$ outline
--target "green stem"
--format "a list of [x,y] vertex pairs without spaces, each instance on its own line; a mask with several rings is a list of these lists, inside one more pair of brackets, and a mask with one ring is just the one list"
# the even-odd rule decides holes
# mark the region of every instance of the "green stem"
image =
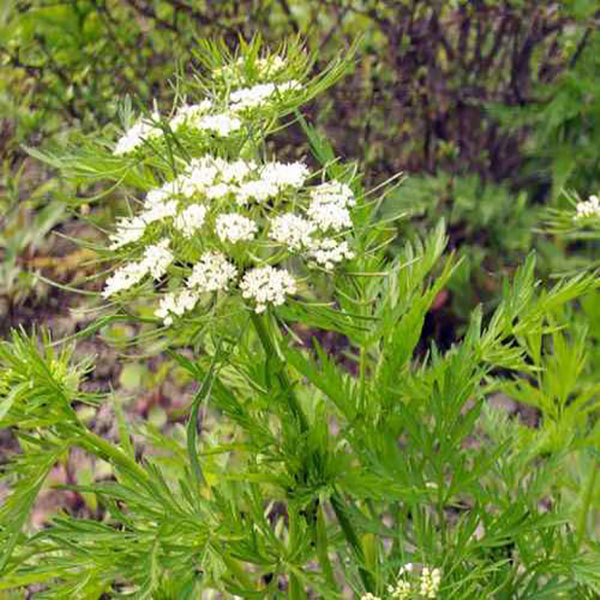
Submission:
[[583,502],[580,513],[578,522],[577,531],[576,547],[579,549],[585,537],[587,528],[587,519],[592,499],[596,481],[598,468],[597,462],[594,458],[592,461],[592,469],[588,479],[587,486],[583,498]]
[[314,501],[314,506],[312,527],[313,541],[315,546],[317,557],[325,579],[332,589],[338,592],[338,586],[336,582],[332,565],[328,555],[329,546],[326,527],[325,516],[322,507],[318,501]]
[[343,533],[355,556],[359,563],[359,574],[364,585],[367,591],[373,593],[375,592],[375,586],[373,578],[371,574],[364,566],[366,563],[363,549],[357,534],[353,527],[348,515],[346,507],[340,494],[336,491],[331,496],[330,501]]
[[276,376],[280,385],[285,392],[289,408],[298,422],[302,432],[306,432],[309,428],[307,419],[292,388],[291,383],[284,368],[284,364],[275,340],[273,339],[262,318],[254,312],[251,312],[252,321],[262,345],[268,358],[277,361]]
[[366,380],[367,358],[367,352],[364,344],[362,344],[360,351],[360,395],[361,411],[365,411],[366,407]]
[[108,460],[121,467],[135,476],[143,484],[147,486],[151,483],[150,477],[147,471],[142,468],[136,461],[118,447],[107,440],[87,429],[83,429],[77,432],[84,441],[88,443],[92,448],[93,453],[105,460]]
[[245,571],[242,563],[230,556],[225,552],[221,552],[220,555],[229,570],[239,582],[240,584],[244,586],[249,590],[254,590],[255,588],[251,579],[247,572]]

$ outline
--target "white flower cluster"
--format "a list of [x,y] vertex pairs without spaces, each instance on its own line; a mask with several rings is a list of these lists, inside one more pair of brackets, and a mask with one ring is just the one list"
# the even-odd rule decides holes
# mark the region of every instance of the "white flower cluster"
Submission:
[[591,195],[587,201],[582,201],[577,203],[576,210],[575,219],[582,219],[592,217],[600,217],[600,199],[597,197],[599,196]]
[[199,262],[194,265],[192,272],[187,282],[188,286],[202,292],[224,291],[229,286],[230,282],[236,278],[237,274],[237,270],[235,266],[228,261],[222,253],[215,253],[207,252],[200,258]]
[[173,321],[173,315],[181,316],[186,312],[192,310],[196,305],[199,299],[199,294],[195,290],[185,289],[183,291],[166,294],[161,300],[158,308],[155,312],[155,316],[161,318],[166,326],[172,325]]
[[186,282],[187,288],[177,292],[172,292],[163,297],[155,313],[157,317],[161,318],[168,327],[173,323],[173,315],[180,316],[194,308],[199,300],[202,293],[224,291],[237,276],[237,270],[235,266],[228,262],[224,255],[217,253],[206,252],[194,266],[192,273]]
[[102,295],[107,298],[119,292],[129,289],[142,280],[147,274],[151,274],[154,279],[158,279],[164,275],[174,258],[173,254],[169,250],[169,239],[163,239],[157,244],[147,247],[141,261],[129,263],[118,269],[110,276],[106,282]]
[[247,181],[238,187],[232,189],[238,205],[243,207],[253,201],[263,203],[275,197],[287,189],[292,188],[297,189],[301,187],[310,174],[306,166],[300,162],[290,163],[272,162],[265,165],[257,171],[258,178],[253,180]]
[[[238,113],[266,105],[285,97],[289,92],[302,90],[300,83],[295,80],[259,83],[254,86],[238,89],[230,93],[228,98],[204,99],[197,104],[185,104],[179,107],[167,123],[172,131],[177,132],[184,127],[196,131],[203,131],[220,138],[226,138],[243,128],[244,124]],[[119,156],[133,153],[149,140],[161,137],[164,129],[157,124],[161,121],[160,115],[154,111],[151,117],[141,117],[135,123],[116,143],[113,154]],[[260,78],[275,75],[285,67],[285,61],[281,56],[273,55],[255,60],[254,71]],[[232,76],[236,73],[240,76],[245,66],[245,60],[241,58],[235,62],[220,69],[217,76],[230,72]]]
[[316,225],[312,222],[294,213],[284,213],[271,220],[271,228],[269,232],[270,238],[274,241],[287,246],[295,252],[313,245],[312,235],[316,229]]
[[218,157],[205,156],[191,161],[189,168],[180,176],[159,188],[149,191],[143,204],[143,211],[134,217],[119,219],[115,233],[110,235],[111,249],[117,249],[142,238],[148,225],[154,222],[174,217],[174,226],[186,237],[190,237],[204,224],[206,216],[206,207],[200,204],[193,204],[178,212],[180,203],[174,197],[191,198],[198,195],[204,195],[207,199],[212,200],[225,196],[236,188],[231,187],[234,183],[241,182],[256,169],[256,164],[251,161],[238,160],[230,163]]
[[[174,117],[169,120],[168,124],[171,131],[177,131],[185,126],[196,131],[205,131],[213,135],[224,138],[241,129],[243,125],[242,120],[229,111],[206,114],[212,109],[212,102],[204,99],[200,104],[183,106],[178,109]],[[154,113],[151,118],[142,117],[118,140],[113,151],[113,155],[118,156],[132,153],[149,140],[161,137],[164,133],[162,128],[156,124],[161,118],[159,114]]]
[[425,566],[421,567],[420,574],[412,563],[408,563],[400,569],[397,582],[394,586],[388,586],[388,591],[391,597],[395,600],[411,600],[414,598],[418,598],[422,600],[431,600],[436,598],[441,584],[441,570],[437,568],[432,568]]
[[242,241],[248,241],[253,240],[258,229],[256,223],[250,219],[242,215],[235,213],[227,213],[218,216],[215,223],[215,228],[217,235],[221,241],[235,243]]
[[161,128],[156,125],[156,122],[160,120],[160,114],[154,113],[149,117],[141,117],[136,121],[132,127],[128,129],[118,141],[113,151],[113,155],[123,155],[132,152],[141,146],[147,141],[160,136],[162,132]]
[[249,88],[243,88],[231,93],[229,98],[230,102],[230,110],[237,112],[258,107],[264,104],[273,97],[277,99],[285,95],[287,92],[299,89],[300,83],[294,80],[280,83],[268,83],[258,84]]
[[[329,270],[353,255],[343,230],[351,227],[349,208],[355,202],[349,186],[335,181],[304,187],[311,174],[303,162],[285,163],[274,161],[259,165],[253,161],[237,160],[231,161],[208,155],[192,160],[185,171],[174,179],[147,193],[139,214],[119,220],[115,233],[110,236],[111,248],[117,249],[140,241],[151,224],[147,239],[155,239],[157,235],[170,236],[175,253],[186,244],[184,263],[192,262],[199,256],[184,289],[170,293],[164,297],[155,314],[167,324],[195,307],[202,293],[226,290],[238,277],[238,267],[228,261],[224,252],[231,252],[240,260],[244,268],[238,286],[243,297],[253,302],[257,312],[263,312],[268,305],[281,305],[287,295],[296,293],[296,284],[290,272],[271,265],[294,253],[303,257],[311,264]],[[111,277],[103,293],[107,297],[129,288],[141,280],[148,269],[143,262],[128,265]],[[332,207],[344,212],[344,220],[324,223],[322,217],[317,220],[310,217],[318,215],[315,205],[323,207],[322,212]]]
[[311,190],[311,202],[307,212],[310,219],[315,222],[320,229],[325,232],[331,229],[336,232],[352,226],[352,222],[348,208],[354,204],[354,199],[351,189],[346,185],[335,181],[321,184]]
[[361,600],[382,600],[377,596],[376,596],[369,592],[370,593],[365,594],[361,596]]
[[306,165],[301,162],[287,163],[271,162],[264,165],[260,170],[260,179],[267,184],[272,185],[280,189],[288,187],[299,188],[303,186],[310,173]]
[[345,259],[352,259],[355,255],[349,248],[347,241],[337,242],[335,239],[329,238],[314,240],[309,247],[308,252],[308,256],[312,258],[318,264],[327,270],[331,270]]
[[184,237],[189,238],[193,236],[204,224],[207,212],[206,207],[200,204],[191,204],[179,213],[174,220],[174,224],[175,228],[182,232]]
[[304,249],[308,258],[329,271],[345,259],[350,259],[354,256],[346,240],[340,241],[330,237],[321,238],[315,235],[317,231],[324,233],[332,231],[337,234],[344,230],[352,227],[352,222],[349,207],[353,206],[355,202],[352,191],[347,185],[337,181],[330,181],[314,187],[310,190],[310,203],[306,211],[306,218],[293,214],[283,215],[273,220],[272,225],[271,238],[275,241],[288,244],[294,250]]
[[286,295],[296,293],[296,284],[294,279],[288,271],[284,269],[277,269],[269,265],[254,268],[246,272],[240,284],[240,288],[242,292],[242,296],[247,299],[252,299],[256,304],[255,312],[260,313],[266,309],[266,304],[280,305],[284,303]]
[[249,53],[214,71],[210,95],[196,103],[183,102],[165,119],[155,112],[149,117],[140,118],[118,141],[113,151],[114,155],[125,155],[136,151],[149,141],[158,140],[164,145],[163,134],[168,131],[180,137],[182,145],[206,133],[216,155],[190,159],[183,171],[171,180],[148,192],[133,215],[118,220],[114,231],[109,237],[111,250],[127,249],[127,254],[143,257],[120,268],[107,280],[102,296],[110,297],[141,282],[146,275],[158,278],[169,272],[169,292],[163,296],[156,313],[167,325],[195,308],[205,293],[223,292],[231,288],[252,304],[256,312],[262,312],[270,305],[279,305],[298,290],[295,278],[281,264],[295,255],[314,267],[330,270],[353,256],[349,238],[352,221],[349,208],[355,203],[352,190],[338,180],[311,185],[311,172],[303,162],[258,162],[243,159],[227,160],[218,154],[232,151],[234,144],[220,145],[220,138],[237,137],[245,128],[250,138],[259,137],[261,128],[247,127],[261,117],[260,106],[271,110],[268,117],[275,116],[277,105],[303,93],[302,85],[291,72],[302,72],[304,62],[295,53],[293,65],[277,54],[262,56]]

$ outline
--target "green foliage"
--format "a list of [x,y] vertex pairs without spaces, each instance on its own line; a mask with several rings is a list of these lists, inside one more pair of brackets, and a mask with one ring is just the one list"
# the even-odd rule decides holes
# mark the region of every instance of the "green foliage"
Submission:
[[[476,314],[464,340],[444,354],[435,348],[420,361],[413,356],[417,337],[406,334],[420,328],[431,299],[450,271],[435,280],[427,276],[445,246],[442,228],[422,243],[407,247],[397,266],[371,276],[343,275],[344,284],[356,290],[353,298],[340,283],[340,308],[320,315],[352,336],[352,355],[360,367],[356,378],[317,346],[310,352],[277,331],[271,316],[262,318],[269,343],[260,351],[260,337],[247,330],[241,347],[227,343],[191,362],[177,354],[178,361],[200,384],[186,433],[164,436],[154,430],[149,439],[156,451],[137,462],[123,421],[120,443],[114,444],[96,435],[76,418],[75,403],[95,401],[78,388],[86,366],[74,367],[68,352],[39,351],[35,341],[19,333],[2,347],[2,425],[13,425],[26,451],[4,469],[13,489],[0,514],[4,549],[3,590],[41,582],[49,585],[42,598],[86,598],[133,593],[138,597],[193,598],[203,589],[216,589],[243,597],[275,597],[278,577],[288,578],[288,598],[301,597],[310,589],[322,598],[339,598],[344,584],[382,594],[402,564],[409,561],[435,565],[443,570],[441,594],[450,599],[480,596],[499,598],[583,597],[600,590],[600,574],[585,524],[591,498],[583,494],[577,511],[561,500],[570,488],[558,473],[568,473],[570,456],[584,455],[595,437],[590,427],[597,387],[582,382],[584,332],[572,338],[556,327],[562,306],[596,284],[588,278],[563,283],[548,291],[535,291],[532,259],[521,269],[486,328]],[[113,466],[115,480],[68,487],[95,495],[105,517],[100,521],[58,515],[45,530],[29,533],[23,523],[51,465],[75,445]],[[539,408],[543,417],[540,433],[516,425],[483,402],[486,393],[499,389]],[[228,439],[196,433],[197,407],[205,402],[235,426]],[[294,396],[307,420],[299,421],[290,410],[289,398]],[[370,300],[350,314],[341,303],[355,303],[365,293]],[[245,375],[239,385],[227,374],[232,368]],[[285,356],[285,366],[274,367],[278,352]],[[583,531],[570,529],[583,521]]]
[[[515,148],[533,144],[531,165],[549,174],[555,192],[568,180],[584,188],[595,178],[593,103],[586,103],[595,60],[584,32],[593,7],[587,3],[542,3],[534,8],[540,34],[520,28],[533,8],[526,3],[405,3],[393,10],[384,3],[320,8],[301,2],[258,4],[257,17],[273,25],[270,35],[319,23],[308,43],[322,52],[304,52],[296,39],[277,47],[287,66],[280,78],[306,81],[301,93],[255,113],[245,133],[217,142],[203,132],[172,131],[167,117],[152,118],[162,134],[126,157],[111,154],[118,105],[123,128],[132,125],[135,114],[151,115],[150,95],[163,112],[199,97],[228,98],[235,77],[251,85],[262,82],[258,67],[262,40],[194,43],[194,22],[221,29],[244,23],[236,2],[214,8],[161,0],[141,11],[136,3],[83,2],[53,5],[27,4],[3,11],[4,62],[14,69],[2,86],[0,99],[19,122],[15,140],[31,143],[33,130],[49,133],[67,120],[94,134],[73,133],[68,144],[58,136],[51,147],[29,150],[85,193],[69,198],[71,206],[97,205],[92,222],[103,230],[116,191],[134,214],[137,197],[182,172],[191,159],[209,151],[226,158],[265,159],[279,146],[293,155],[310,147],[321,178],[349,182],[358,201],[353,213],[352,259],[332,273],[312,271],[288,260],[303,276],[297,297],[257,315],[243,299],[211,295],[196,313],[162,329],[151,315],[150,299],[180,282],[196,255],[181,245],[174,279],[147,284],[104,313],[78,335],[82,337],[124,320],[139,326],[137,339],[112,338],[150,352],[150,339],[197,385],[181,424],[138,423],[113,401],[115,429],[104,435],[82,416],[81,405],[96,407],[109,399],[85,391],[92,364],[47,336],[18,332],[0,346],[0,427],[10,428],[21,449],[0,466],[1,483],[9,490],[0,508],[0,594],[32,590],[40,599],[198,598],[202,593],[241,598],[340,599],[348,596],[390,598],[408,562],[416,579],[428,568],[441,570],[440,598],[509,600],[593,598],[600,594],[597,468],[600,319],[596,275],[575,275],[546,286],[537,279],[531,232],[538,215],[527,194],[501,182],[514,167]],[[340,139],[352,138],[365,165],[378,164],[386,177],[415,160],[429,172],[394,187],[388,177],[379,197],[366,192],[358,166],[337,160],[333,143],[310,124],[339,120],[339,97],[331,91],[332,104],[318,95],[346,75],[349,60],[339,57],[318,73],[332,46],[361,34],[366,58],[353,70],[370,109],[352,116]],[[55,492],[94,498],[95,514],[56,513],[42,529],[33,528],[29,518],[53,468],[77,450],[109,468],[110,477],[53,485]],[[41,208],[33,235],[17,227],[14,239],[5,234],[7,289],[14,289],[16,257],[62,218],[62,202]],[[448,289],[458,298],[466,326],[446,347],[425,333],[433,308]],[[521,261],[511,278],[494,277],[496,297],[476,308],[465,283],[483,268],[494,270]],[[557,208],[550,216],[552,231],[576,240],[597,237],[593,218],[583,233],[571,212]],[[19,106],[7,91],[33,70],[48,91],[43,106],[35,105],[36,89]],[[495,138],[491,116],[515,127],[492,148],[465,139],[465,123]],[[140,359],[124,368],[119,381],[132,393],[150,378]],[[499,398],[531,407],[537,424],[528,426],[490,401]],[[168,87],[171,54],[194,59],[193,79],[181,72]],[[426,22],[437,32],[423,66],[416,41]],[[550,95],[541,120],[524,94],[530,87]],[[138,248],[113,251],[94,245],[101,260],[131,260]],[[8,168],[5,184],[11,191],[6,215],[18,210],[19,185]],[[516,49],[510,66],[495,63],[504,34]],[[504,93],[521,106],[482,111]],[[291,145],[284,126],[301,128],[307,141]],[[403,97],[398,57],[403,56],[411,86]],[[34,204],[58,184],[53,181],[30,194]],[[328,352],[323,333],[339,341],[342,350]],[[126,92],[141,96],[144,103],[116,102]],[[547,30],[564,32],[571,42],[549,40]],[[401,107],[413,119],[389,121]],[[469,247],[463,260],[446,248]],[[145,242],[159,240],[159,228],[147,232]],[[401,152],[387,140],[408,140]],[[234,64],[235,74],[213,76]],[[139,44],[139,62],[128,62]],[[408,213],[423,226],[401,220]],[[557,77],[543,74],[554,65]]]

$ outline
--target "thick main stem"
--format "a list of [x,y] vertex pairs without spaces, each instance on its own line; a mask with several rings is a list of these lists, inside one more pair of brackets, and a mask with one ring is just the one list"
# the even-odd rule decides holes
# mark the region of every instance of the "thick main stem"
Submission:
[[302,432],[308,431],[308,421],[302,409],[296,396],[293,391],[292,386],[285,371],[283,362],[277,348],[276,342],[272,338],[261,316],[253,312],[251,314],[252,321],[267,356],[276,360],[279,364],[276,370],[276,376],[278,381],[285,393],[289,408],[299,424]]
[[[357,534],[347,514],[344,502],[340,494],[336,491],[331,496],[330,501],[344,535],[359,563],[365,564],[365,558],[363,549]],[[359,566],[359,572],[362,582],[368,592],[375,592],[375,587],[372,575],[364,566]]]
[[[347,510],[343,499],[339,493],[335,491],[330,500],[333,508],[345,538],[349,544],[357,559],[364,564],[364,553],[358,536],[347,514]],[[282,365],[277,370],[277,377],[280,384],[285,391],[290,410],[298,421],[303,432],[308,431],[308,421],[293,391],[289,380]],[[259,314],[251,313],[254,326],[265,351],[269,357],[273,357],[278,361],[282,361],[276,345]],[[360,576],[366,589],[373,592],[375,588],[372,576],[362,565],[359,569]]]

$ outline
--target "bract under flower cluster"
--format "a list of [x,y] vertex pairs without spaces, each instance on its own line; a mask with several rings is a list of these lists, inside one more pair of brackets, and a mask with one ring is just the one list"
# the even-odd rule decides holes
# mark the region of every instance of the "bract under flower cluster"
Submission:
[[280,55],[275,54],[267,56],[258,57],[249,68],[245,57],[241,56],[225,66],[215,69],[212,76],[217,79],[222,79],[229,84],[239,85],[248,79],[249,71],[255,80],[260,81],[271,79],[277,75],[286,68],[286,60]]

